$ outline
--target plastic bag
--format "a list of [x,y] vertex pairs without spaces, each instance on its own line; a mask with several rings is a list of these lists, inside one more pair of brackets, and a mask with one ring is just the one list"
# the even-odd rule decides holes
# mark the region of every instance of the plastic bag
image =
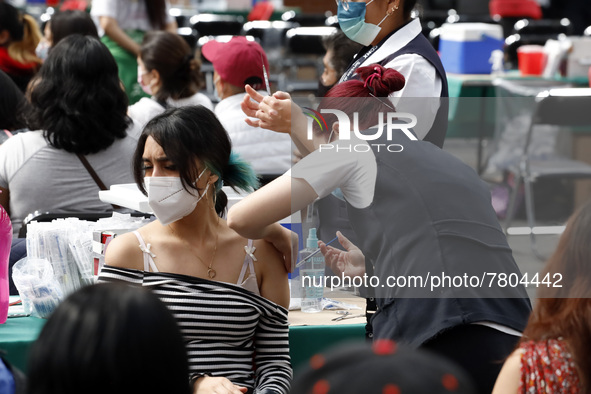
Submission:
[[36,317],[45,318],[49,317],[54,310],[59,304],[63,297],[60,284],[55,278],[51,263],[45,259],[39,259],[27,257],[18,261],[13,267],[13,280],[21,298],[25,312],[26,313]]

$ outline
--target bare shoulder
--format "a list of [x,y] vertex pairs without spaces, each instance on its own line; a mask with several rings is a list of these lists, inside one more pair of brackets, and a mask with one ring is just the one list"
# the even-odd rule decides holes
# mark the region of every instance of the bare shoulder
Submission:
[[116,267],[143,270],[143,253],[139,246],[139,242],[135,234],[129,232],[115,237],[109,244],[105,256],[105,264]]
[[258,240],[253,244],[256,248],[255,254],[257,261],[255,268],[257,264],[261,274],[260,291],[261,295],[266,298],[286,308],[289,308],[290,298],[288,276],[281,253],[274,248],[271,244],[263,240]]
[[518,393],[521,380],[521,359],[523,353],[521,349],[517,349],[507,358],[496,381],[492,394]]

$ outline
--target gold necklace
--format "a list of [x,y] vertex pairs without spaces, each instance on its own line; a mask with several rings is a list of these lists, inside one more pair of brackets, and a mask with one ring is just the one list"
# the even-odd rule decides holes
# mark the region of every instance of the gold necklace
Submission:
[[[207,267],[207,276],[211,279],[215,278],[216,274],[217,274],[216,270],[212,268],[212,265],[216,256],[218,239],[219,235],[219,231],[218,230],[220,217],[218,217],[216,228],[216,240],[214,246],[213,254],[210,263]],[[187,247],[190,252],[204,265],[206,265],[204,261],[194,252],[192,247],[188,241],[181,237],[176,234],[169,224],[169,228],[173,235],[184,243]]]

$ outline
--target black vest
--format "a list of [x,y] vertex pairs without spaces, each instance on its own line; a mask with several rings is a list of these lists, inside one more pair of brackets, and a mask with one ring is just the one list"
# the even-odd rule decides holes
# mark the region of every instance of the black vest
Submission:
[[[442,88],[440,96],[442,99],[432,127],[423,140],[430,142],[441,148],[443,145],[447,130],[449,102],[448,101],[448,85],[445,71],[438,55],[434,48],[423,34],[419,34],[405,46],[396,52],[392,53],[378,63],[384,66],[399,56],[406,54],[417,54],[425,58],[428,62],[432,64],[441,80],[442,84]],[[355,70],[363,63],[364,51],[362,51],[355,61],[351,64],[345,75],[345,81],[356,78]],[[388,40],[389,36],[376,46],[379,47]]]
[[[514,278],[522,278],[492,207],[489,189],[471,168],[450,154],[425,141],[411,141],[400,131],[394,131],[392,141],[380,140],[372,141],[377,163],[377,177],[373,202],[368,208],[358,209],[348,204],[348,212],[351,225],[358,236],[359,246],[366,256],[366,266],[371,263],[382,285],[388,276],[422,276],[446,274],[450,276],[477,275],[480,279],[485,272],[514,274]],[[378,310],[371,321],[375,339],[386,338],[417,346],[444,330],[457,325],[483,321],[493,322],[522,331],[526,324],[532,306],[522,285],[501,289],[501,293],[471,288],[439,290],[430,294],[426,289],[383,287],[375,288]],[[401,144],[404,151],[397,153],[386,152],[383,145],[378,153],[377,144]]]

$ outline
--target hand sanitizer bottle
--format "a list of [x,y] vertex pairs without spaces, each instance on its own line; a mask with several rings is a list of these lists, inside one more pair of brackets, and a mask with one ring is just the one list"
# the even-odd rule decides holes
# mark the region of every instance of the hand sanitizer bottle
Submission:
[[299,261],[302,264],[300,268],[301,282],[303,291],[302,296],[301,311],[308,313],[314,313],[322,311],[322,301],[324,289],[325,271],[325,264],[324,257],[318,247],[318,241],[316,233],[316,228],[310,228],[306,244],[306,248],[301,250]]

